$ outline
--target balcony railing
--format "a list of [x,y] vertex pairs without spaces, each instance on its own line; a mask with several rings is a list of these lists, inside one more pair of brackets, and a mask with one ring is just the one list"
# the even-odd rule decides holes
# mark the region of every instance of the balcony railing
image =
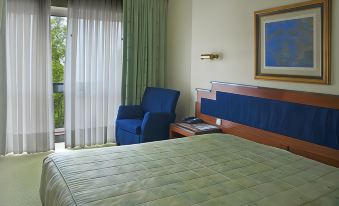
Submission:
[[53,83],[53,93],[64,93],[64,83]]
[[64,128],[64,83],[53,83],[53,87],[54,105],[54,113],[55,131],[54,129],[55,141],[56,143],[60,142],[64,142],[65,129]]

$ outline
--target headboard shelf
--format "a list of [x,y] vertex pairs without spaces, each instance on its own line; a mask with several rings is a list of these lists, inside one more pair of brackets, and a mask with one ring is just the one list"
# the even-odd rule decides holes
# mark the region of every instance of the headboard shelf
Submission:
[[277,100],[308,105],[335,109],[339,109],[339,96],[337,95],[323,94],[317,93],[288,90],[269,88],[253,86],[238,84],[222,82],[212,81],[212,89],[210,90],[198,90],[198,103],[200,100],[199,95],[208,96],[214,95],[216,91],[225,92],[250,96]]
[[[197,91],[196,116],[211,124],[215,125],[217,116],[203,114],[201,111],[202,99],[215,100],[218,92],[227,93],[245,96],[262,98],[270,100],[277,100],[283,102],[300,104],[301,105],[307,105],[315,107],[339,110],[339,95],[331,95],[287,90],[266,88],[253,86],[233,84],[213,81],[211,90],[199,89]],[[302,140],[274,132],[242,124],[228,120],[222,119],[222,123],[219,127],[226,133],[231,134],[260,143],[284,149],[303,156],[334,166],[339,167],[339,150],[334,148],[329,147]],[[226,111],[224,107],[222,111]]]

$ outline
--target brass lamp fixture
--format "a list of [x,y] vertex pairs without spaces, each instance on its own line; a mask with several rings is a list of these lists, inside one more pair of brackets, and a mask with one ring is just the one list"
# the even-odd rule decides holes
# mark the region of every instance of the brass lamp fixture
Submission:
[[211,60],[218,59],[219,58],[219,54],[201,54],[200,59],[202,60],[207,59]]

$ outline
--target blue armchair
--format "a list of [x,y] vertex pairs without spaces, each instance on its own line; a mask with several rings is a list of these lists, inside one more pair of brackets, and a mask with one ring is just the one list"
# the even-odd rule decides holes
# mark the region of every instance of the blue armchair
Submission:
[[169,125],[174,122],[176,116],[175,111],[176,106],[180,93],[179,91],[172,90],[168,89],[147,87],[145,91],[141,105],[124,106],[120,106],[119,109],[116,122],[116,140],[118,145],[122,145],[135,144],[168,139],[169,135]]

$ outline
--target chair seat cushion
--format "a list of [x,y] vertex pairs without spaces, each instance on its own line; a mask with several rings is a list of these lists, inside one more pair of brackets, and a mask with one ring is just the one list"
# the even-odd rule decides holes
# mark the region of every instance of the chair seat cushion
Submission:
[[120,120],[117,120],[116,123],[116,127],[119,129],[121,129],[137,135],[139,135],[141,134],[141,130],[142,120],[140,119],[124,119]]

